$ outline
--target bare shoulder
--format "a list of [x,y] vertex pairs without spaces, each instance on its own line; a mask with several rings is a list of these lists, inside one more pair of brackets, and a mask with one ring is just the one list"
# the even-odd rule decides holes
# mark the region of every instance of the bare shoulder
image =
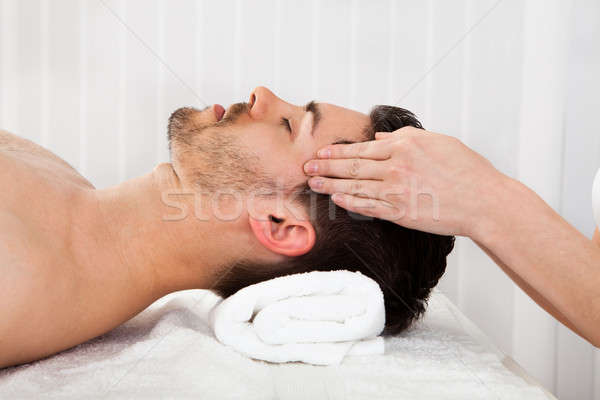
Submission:
[[45,158],[51,160],[71,169],[75,170],[72,166],[62,159],[60,158],[50,151],[35,143],[27,139],[23,138],[4,130],[0,130],[0,151],[19,152],[30,154]]
[[27,139],[23,138],[4,130],[0,129],[0,155],[4,154],[12,156],[16,155],[20,158],[25,158],[36,161],[39,161],[38,165],[44,165],[51,166],[52,168],[56,167],[63,172],[64,178],[71,179],[93,189],[93,185],[82,176],[75,168],[65,161],[49,150]]

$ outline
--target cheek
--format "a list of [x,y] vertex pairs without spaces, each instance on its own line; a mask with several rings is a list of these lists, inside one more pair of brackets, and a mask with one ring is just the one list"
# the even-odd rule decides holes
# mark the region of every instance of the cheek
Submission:
[[303,169],[304,159],[307,157],[302,153],[288,145],[279,147],[272,143],[260,148],[256,143],[253,151],[258,157],[265,173],[269,176],[275,179],[278,184],[288,186],[295,186],[305,182],[308,178],[304,173]]
[[297,139],[296,143],[291,142],[289,137],[279,129],[264,125],[257,125],[253,126],[246,126],[239,130],[240,142],[255,155],[259,160],[265,173],[286,185],[297,185],[304,182],[308,179],[303,170],[303,164],[316,155],[316,149],[314,149],[314,143],[310,143],[305,139]]
[[275,180],[281,184],[288,186],[295,186],[307,180],[303,170],[303,166],[302,157],[298,154],[290,153],[286,155],[282,153],[266,153],[261,159],[262,166],[267,174],[275,178]]

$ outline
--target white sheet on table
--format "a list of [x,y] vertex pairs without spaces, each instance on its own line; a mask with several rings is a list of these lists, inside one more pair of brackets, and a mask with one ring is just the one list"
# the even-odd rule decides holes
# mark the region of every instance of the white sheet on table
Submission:
[[212,293],[198,290],[175,293],[165,297],[131,320],[108,333],[50,358],[21,366],[0,370],[0,398],[36,398],[43,394],[45,398],[105,398],[154,397],[224,399],[394,399],[546,399],[550,397],[543,390],[507,368],[496,350],[484,340],[477,340],[468,334],[465,319],[440,292],[434,292],[425,319],[400,336],[386,339],[386,355],[347,357],[340,366],[321,367],[296,363],[280,365],[251,360],[218,343],[206,323],[207,312],[217,298]]

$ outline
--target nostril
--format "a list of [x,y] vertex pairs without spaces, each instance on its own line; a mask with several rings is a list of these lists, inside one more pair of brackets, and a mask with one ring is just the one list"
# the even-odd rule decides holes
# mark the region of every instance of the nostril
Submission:
[[250,108],[252,108],[254,104],[256,99],[256,95],[253,93],[252,95],[251,93],[249,104]]

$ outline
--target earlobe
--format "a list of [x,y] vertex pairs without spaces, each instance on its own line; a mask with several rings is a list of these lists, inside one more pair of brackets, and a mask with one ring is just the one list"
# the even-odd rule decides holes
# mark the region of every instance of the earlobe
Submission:
[[287,256],[300,256],[310,251],[313,247],[315,242],[316,236],[313,226],[309,221],[301,220],[297,220],[292,218],[286,219],[270,219],[272,218],[257,219],[250,216],[249,221],[250,226],[255,236],[260,243],[272,252]]

